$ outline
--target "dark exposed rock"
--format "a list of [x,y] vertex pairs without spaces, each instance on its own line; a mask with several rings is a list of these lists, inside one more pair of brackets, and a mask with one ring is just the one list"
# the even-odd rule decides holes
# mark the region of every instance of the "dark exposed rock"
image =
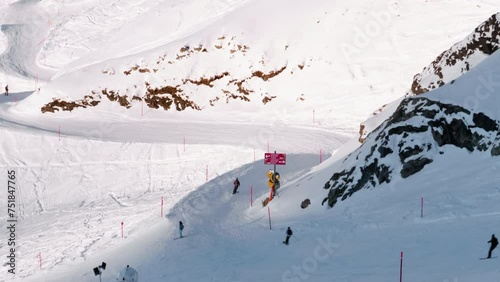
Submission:
[[473,116],[473,121],[476,126],[483,129],[487,131],[498,131],[498,126],[496,122],[484,114],[482,113],[474,113]]
[[499,156],[500,154],[500,145],[497,145],[493,147],[491,151],[491,155],[494,156]]
[[393,153],[393,150],[392,149],[388,147],[380,146],[378,150],[379,154],[380,152],[380,157],[383,158],[387,156],[389,154]]
[[[445,150],[436,149],[443,146],[452,146],[470,151],[490,151],[492,156],[500,156],[500,135],[498,122],[483,113],[472,113],[463,107],[422,98],[411,96],[404,99],[392,115],[368,135],[364,136],[364,124],[360,128],[360,139],[363,143],[354,154],[347,156],[343,163],[353,164],[351,168],[343,168],[342,172],[334,174],[324,187],[330,191],[322,204],[326,202],[332,208],[339,199],[344,200],[363,188],[372,188],[379,184],[390,182],[393,173],[399,172],[402,178],[407,178],[424,169],[426,165],[431,164],[435,155],[445,155]],[[477,65],[486,57],[500,49],[500,13],[492,16],[480,25],[466,38],[440,54],[434,61],[419,74],[415,75],[410,94],[418,95],[452,82],[459,76],[470,70]]]
[[371,158],[376,149],[377,146],[375,145],[373,145],[370,150],[370,153],[365,157],[365,161],[368,161],[369,158]]
[[386,183],[390,183],[390,168],[387,166],[378,164],[378,159],[375,158],[371,164],[359,168],[361,176],[355,184],[353,181],[356,167],[352,167],[349,171],[344,170],[340,173],[336,173],[330,182],[326,183],[325,188],[331,188],[328,195],[327,200],[330,207],[333,207],[340,197],[342,201],[351,196],[356,192],[370,185],[374,186],[377,184]]
[[[322,202],[321,205],[323,206],[325,202],[327,202],[329,198],[330,197],[325,197]],[[333,205],[332,204],[332,206],[333,206]]]
[[453,119],[449,124],[444,118],[440,118],[442,119],[428,122],[433,128],[432,132],[432,136],[439,146],[447,145],[449,144],[454,145],[460,148],[464,148],[472,152],[476,148],[483,152],[486,148],[479,146],[481,141],[483,137],[477,133],[471,131],[469,127],[465,124],[463,120]]
[[398,134],[396,135],[404,134],[409,132],[414,133],[424,132],[428,130],[428,126],[424,125],[419,127],[417,127],[410,125],[403,125],[405,126],[400,126],[391,128],[389,131],[389,135],[393,135]]
[[498,130],[496,136],[496,137],[494,141],[493,140],[493,145],[491,151],[491,155],[494,156],[499,156],[500,154],[500,133]]
[[213,76],[215,77],[210,77],[208,78],[202,77],[197,80],[187,79],[183,80],[183,84],[185,84],[188,82],[192,83],[196,85],[204,85],[208,86],[212,88],[213,87],[212,82],[219,80],[225,77],[230,75],[229,72],[224,72],[221,74]]
[[165,110],[169,110],[173,104],[178,112],[184,110],[187,108],[191,108],[197,110],[201,109],[198,105],[184,95],[178,86],[167,86],[159,88],[152,88],[147,84],[147,91],[144,100],[148,106],[148,107],[157,109],[161,107]]
[[419,145],[416,145],[412,147],[407,147],[401,150],[399,154],[400,160],[403,164],[407,158],[412,156],[417,155],[423,152],[424,150],[423,148],[418,146]]
[[449,104],[445,104],[437,102],[437,103],[443,110],[446,115],[448,115],[460,113],[464,113],[468,115],[472,114],[471,113],[470,111],[460,106],[456,105]]
[[331,189],[328,194],[327,201],[329,207],[333,207],[337,202],[337,199],[341,197],[344,192],[346,188],[345,185],[344,187],[334,188],[336,189]]
[[302,209],[304,209],[308,207],[311,203],[310,199],[304,199],[306,200],[302,201],[301,206]]
[[269,202],[269,198],[268,197],[266,198],[262,201],[262,205],[263,207],[267,206],[267,205]]
[[387,166],[382,164],[379,167],[375,172],[376,178],[377,176],[378,182],[379,184],[384,183],[390,183],[390,174],[391,172],[390,167]]
[[86,95],[83,99],[75,101],[65,101],[61,99],[53,99],[53,101],[44,105],[41,109],[42,113],[50,112],[54,113],[57,111],[71,111],[77,108],[84,108],[97,106],[101,101],[99,100],[95,100],[94,96]]
[[432,162],[432,160],[427,158],[421,157],[423,158],[414,159],[404,163],[402,168],[401,171],[401,175],[404,179],[420,171],[424,168],[424,166]]
[[345,170],[339,173],[334,173],[330,180],[330,181],[325,184],[324,189],[329,189],[337,185],[338,181],[342,181],[346,183],[348,183],[352,182],[352,179],[349,179],[349,177],[354,171],[356,167],[352,167],[349,171]]
[[394,173],[399,173],[402,178],[407,178],[424,169],[426,165],[433,163],[433,154],[443,154],[443,150],[434,149],[448,144],[471,151],[475,150],[484,151],[491,148],[491,155],[500,155],[500,137],[498,133],[494,141],[491,135],[483,135],[479,132],[493,132],[498,131],[498,123],[482,113],[472,113],[468,110],[460,106],[434,101],[424,97],[405,98],[391,117],[368,135],[366,140],[357,151],[347,156],[343,163],[355,163],[351,167],[335,173],[325,185],[324,189],[329,189],[328,196],[322,201],[332,207],[340,200],[343,201],[362,189],[375,187],[383,183],[390,183]]
[[375,158],[374,162],[369,164],[370,165],[364,166],[359,168],[361,172],[361,176],[357,182],[345,193],[343,194],[342,199],[343,200],[347,199],[346,198],[351,196],[356,192],[363,188],[369,183],[373,185],[375,185],[374,176],[377,169],[378,160],[376,159]]
[[270,72],[266,74],[261,71],[254,71],[252,74],[252,76],[261,78],[262,80],[267,81],[272,78],[278,75],[283,72],[286,68],[288,66],[284,66],[278,70],[274,71],[270,71]]
[[120,93],[110,90],[104,89],[101,91],[104,96],[105,96],[111,101],[113,102],[116,101],[122,106],[126,108],[130,108],[131,107],[129,101],[127,100],[127,96],[122,96],[118,94]]
[[[420,73],[415,75],[411,87],[411,92],[416,95],[422,94],[452,81],[457,77],[466,72],[479,63],[485,55],[490,55],[500,48],[500,13],[492,16],[480,25],[467,37],[439,55],[435,60]],[[454,71],[446,71],[450,69],[454,69]],[[447,73],[454,76],[444,75]]]

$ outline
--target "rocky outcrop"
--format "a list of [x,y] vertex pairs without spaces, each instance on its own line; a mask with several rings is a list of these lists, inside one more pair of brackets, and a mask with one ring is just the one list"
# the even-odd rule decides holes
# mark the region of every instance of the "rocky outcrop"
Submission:
[[58,111],[68,111],[70,112],[77,108],[82,108],[93,107],[97,106],[100,102],[100,100],[96,100],[94,96],[87,95],[82,100],[72,101],[68,102],[61,99],[53,99],[53,101],[48,103],[41,108],[42,113],[50,112],[54,113]]
[[450,145],[470,151],[490,151],[491,155],[495,156],[500,154],[499,123],[482,113],[472,113],[468,110],[460,106],[434,101],[424,97],[414,97],[403,100],[392,116],[370,134],[362,145],[342,162],[351,165],[339,172],[335,172],[323,188],[330,190],[323,202],[332,207],[340,200],[345,200],[361,189],[372,188],[384,183],[390,183],[394,177],[407,178],[417,173],[433,162],[434,157],[440,154],[438,148],[446,145]]
[[[423,69],[421,73],[416,74],[413,79],[411,87],[406,96],[410,96],[419,95],[442,86],[448,83],[452,83],[457,78],[470,70],[496,51],[500,46],[500,13],[493,15],[481,24],[467,37],[439,55],[432,63]],[[380,118],[380,115],[387,116],[385,113],[394,109],[384,105],[375,111],[368,120],[360,124],[359,137],[359,142],[363,143],[369,133],[377,126],[382,123],[385,117]]]
[[167,111],[174,105],[177,111],[182,111],[188,108],[199,110],[201,109],[198,106],[179,90],[179,86],[167,86],[159,88],[153,88],[148,84],[146,84],[147,88],[147,92],[144,98],[145,103],[148,107],[156,109],[161,108]]
[[[259,52],[239,42],[236,36],[228,37],[224,35],[218,38],[215,46],[194,46],[184,45],[174,54],[167,55],[166,51],[152,60],[148,58],[135,62],[121,70],[110,68],[102,69],[100,75],[116,77],[110,85],[100,85],[88,95],[93,100],[88,104],[85,99],[58,99],[42,106],[42,112],[71,111],[77,108],[84,108],[104,105],[102,99],[108,100],[128,109],[137,105],[145,106],[155,109],[184,111],[185,109],[202,110],[207,107],[214,107],[219,103],[228,103],[235,100],[247,102],[256,101],[265,105],[272,102],[278,95],[261,91],[262,84],[258,81],[269,82],[280,76],[288,76],[306,67],[300,64],[296,67],[288,67],[287,62],[280,65],[269,65],[264,53],[259,56],[254,55],[250,58],[261,58],[258,62],[244,59],[245,64],[239,67],[243,69],[249,69],[251,72],[232,72],[228,70],[224,71],[224,63],[214,68],[207,68],[202,76],[192,76],[188,73],[179,74],[176,70],[177,65],[184,66],[190,61],[197,62],[205,59],[209,56],[215,56],[229,60],[236,58],[242,59],[250,52]],[[137,86],[146,83],[146,89]],[[119,80],[119,85],[115,82]],[[141,104],[136,102],[146,102]],[[213,69],[222,69],[215,71]]]
[[423,170],[434,161],[435,157],[445,153],[440,147],[447,145],[467,150],[488,152],[493,156],[500,156],[500,140],[499,125],[497,121],[480,112],[474,113],[458,105],[447,104],[417,96],[448,83],[452,83],[460,76],[470,70],[500,48],[500,13],[492,16],[480,25],[467,37],[439,55],[435,60],[420,73],[415,75],[411,89],[402,102],[397,102],[382,106],[366,121],[360,125],[359,140],[362,144],[360,148],[346,158],[340,172],[335,172],[323,188],[330,190],[323,202],[332,207],[340,200],[344,200],[363,188],[372,188],[383,183],[390,183],[395,177],[407,178]]
[[441,53],[429,66],[425,67],[421,73],[415,75],[411,87],[411,94],[418,95],[439,87],[450,82],[474,67],[487,57],[500,48],[500,12],[492,16],[476,28],[468,37],[452,46],[451,48]]
[[310,199],[304,199],[306,200],[302,201],[301,206],[302,209],[304,209],[308,207],[311,203]]

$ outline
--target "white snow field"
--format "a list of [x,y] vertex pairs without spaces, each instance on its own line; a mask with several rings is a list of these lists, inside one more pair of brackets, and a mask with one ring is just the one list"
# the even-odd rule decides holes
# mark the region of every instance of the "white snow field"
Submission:
[[[358,148],[359,124],[385,104],[401,98],[411,85],[412,77],[440,53],[469,34],[480,23],[499,10],[496,1],[367,1],[203,0],[135,0],[8,0],[0,2],[0,90],[9,84],[10,96],[0,96],[0,197],[1,258],[0,281],[98,281],[92,270],[103,262],[108,263],[101,280],[111,282],[128,264],[138,271],[140,281],[298,281],[399,281],[400,254],[403,250],[403,281],[498,281],[498,259],[480,261],[487,253],[491,234],[499,231],[494,224],[500,215],[498,177],[500,162],[488,153],[472,153],[452,147],[440,148],[446,152],[418,174],[361,192],[329,209],[319,203],[328,195],[323,187],[333,173],[343,168],[342,158]],[[495,54],[452,84],[424,96],[458,104],[475,111],[483,111],[499,121],[495,94],[468,99],[479,77],[498,74],[499,54]],[[150,109],[144,101],[131,99],[134,95],[143,100],[148,87],[176,86],[202,110]],[[16,274],[8,273],[9,240],[7,205],[7,174],[16,171]],[[272,167],[263,163],[263,154],[268,151],[287,153],[287,165],[278,167],[283,183],[278,197],[263,209],[261,203],[269,194],[266,172]],[[78,101],[95,91],[98,106],[42,114],[41,107],[55,99]],[[129,109],[99,94],[105,89],[116,91],[129,98]],[[252,76],[256,72],[269,73],[285,69],[270,80]],[[295,231],[288,246],[282,245],[288,225]],[[229,73],[207,85],[192,83],[202,78],[211,78]],[[242,184],[237,194],[231,195],[233,178],[238,177]],[[184,221],[186,238],[178,239],[177,224]],[[312,204],[301,210],[300,203],[308,197]],[[422,196],[425,204],[423,218],[419,207]],[[236,81],[250,94],[240,93]]]

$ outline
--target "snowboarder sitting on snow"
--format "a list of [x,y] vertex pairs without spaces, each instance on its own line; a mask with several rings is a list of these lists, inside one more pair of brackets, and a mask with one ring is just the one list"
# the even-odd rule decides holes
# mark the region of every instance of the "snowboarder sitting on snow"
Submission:
[[183,238],[182,231],[183,233],[184,226],[182,222],[183,221],[179,221],[179,230],[180,238]]
[[291,230],[289,226],[286,231],[286,238],[284,242],[282,242],[286,245],[290,244],[289,243],[289,240],[290,238],[293,234],[292,230]]
[[234,185],[233,194],[237,193],[237,189],[239,188],[240,184],[239,180],[238,179],[237,177],[236,179],[233,183]]
[[489,248],[488,257],[486,258],[491,258],[492,251],[497,247],[498,243],[498,241],[494,234],[493,234],[490,241],[487,242],[490,243],[491,243],[490,250]]

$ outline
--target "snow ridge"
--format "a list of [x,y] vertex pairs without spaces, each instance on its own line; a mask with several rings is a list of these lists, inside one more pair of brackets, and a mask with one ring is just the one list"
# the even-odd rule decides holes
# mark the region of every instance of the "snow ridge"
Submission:
[[[500,12],[493,15],[474,29],[472,33],[462,40],[458,42],[448,49],[440,54],[436,59],[419,73],[414,76],[412,86],[406,96],[411,95],[419,95],[440,87],[466,73],[475,67],[486,58],[495,52],[500,47]],[[365,140],[368,134],[378,126],[392,114],[401,101],[399,99],[392,103],[386,104],[375,111],[370,118],[360,124],[359,139],[361,143]]]
[[439,87],[453,80],[478,65],[479,63],[499,49],[500,43],[500,12],[493,15],[488,19],[477,27],[471,34],[461,41],[455,44],[449,49],[441,53],[429,66],[425,67],[421,73],[415,75],[413,81],[410,94],[418,95]]

